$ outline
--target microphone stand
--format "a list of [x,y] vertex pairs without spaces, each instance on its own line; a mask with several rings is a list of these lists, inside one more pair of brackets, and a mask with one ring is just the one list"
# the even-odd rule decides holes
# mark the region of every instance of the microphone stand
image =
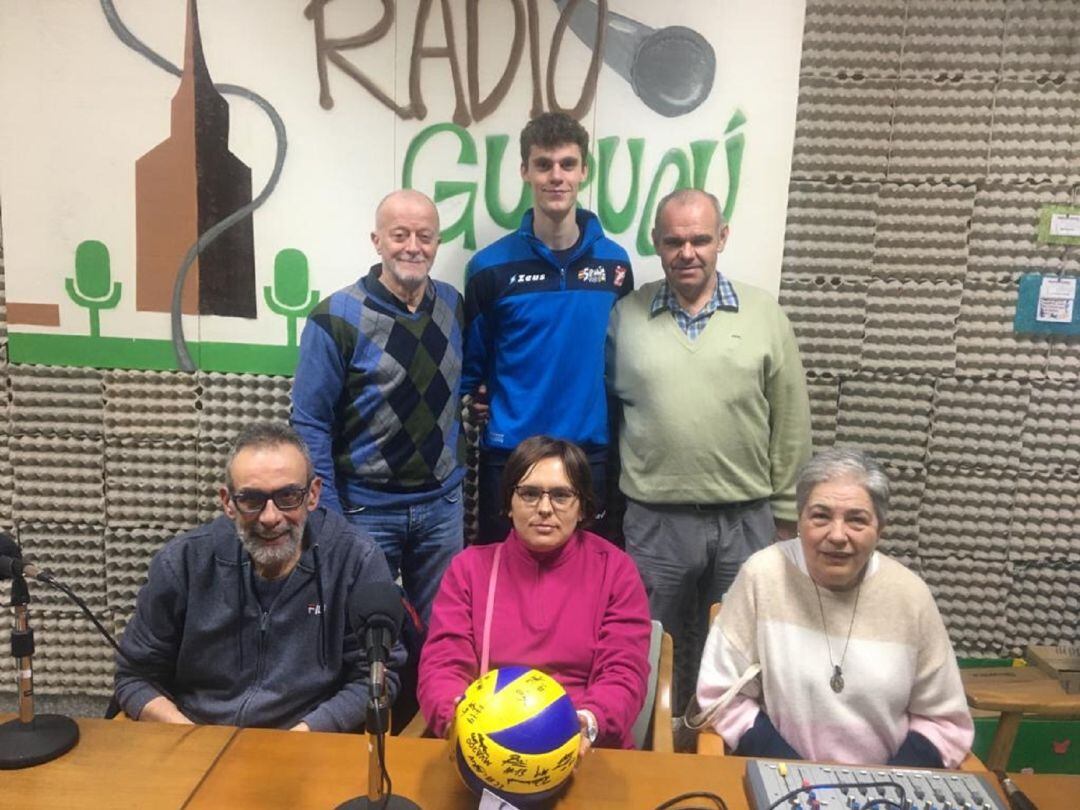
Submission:
[[339,805],[337,810],[422,810],[416,803],[405,797],[392,795],[392,784],[386,769],[384,741],[390,725],[390,708],[389,695],[385,686],[385,662],[376,660],[371,663],[371,688],[367,706],[365,725],[368,749],[368,788],[366,797],[354,797]]
[[33,703],[32,657],[35,649],[33,631],[29,625],[29,589],[25,578],[20,572],[12,577],[11,604],[15,609],[15,623],[12,631],[11,648],[18,670],[19,696],[19,717],[0,726],[0,769],[18,769],[48,762],[64,754],[79,741],[79,729],[75,722],[66,716],[48,714],[35,717]]

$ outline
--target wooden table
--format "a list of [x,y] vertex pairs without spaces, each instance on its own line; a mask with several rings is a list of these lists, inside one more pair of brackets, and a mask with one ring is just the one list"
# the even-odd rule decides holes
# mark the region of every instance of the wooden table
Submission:
[[176,726],[95,719],[79,719],[80,740],[72,750],[57,760],[34,767],[0,772],[0,805],[6,808],[99,810],[106,807],[143,808],[179,808],[189,798],[237,730],[231,727],[209,726]]
[[[291,808],[332,808],[348,798],[365,794],[367,783],[367,750],[364,736],[321,734],[291,734],[249,728],[237,734],[187,806],[193,810],[228,807]],[[551,805],[557,808],[652,808],[681,792],[707,790],[720,794],[731,810],[746,810],[748,806],[742,782],[746,760],[648,752],[595,750],[580,766],[565,796]],[[387,763],[396,793],[410,798],[426,810],[475,810],[478,800],[463,784],[448,759],[446,743],[439,740],[395,737],[387,739]]]
[[1041,810],[1050,810],[1080,807],[1080,775],[1009,773],[1010,778],[1035,804]]
[[[46,808],[236,808],[318,808],[326,810],[366,790],[366,737],[356,735],[306,734],[226,727],[195,727],[80,719],[81,742],[69,753],[54,762],[22,770],[0,772],[0,806],[30,810]],[[683,791],[709,790],[720,795],[731,810],[749,810],[743,783],[746,759],[599,749],[590,754],[574,776],[566,794],[550,806],[564,810],[579,808],[649,809]],[[413,799],[425,810],[475,809],[478,801],[462,784],[441,740],[390,737],[387,743],[387,758],[396,793]],[[1016,774],[1013,778],[1042,810],[1076,810],[1080,793],[1080,776]]]
[[1034,667],[1005,667],[1001,668],[980,668],[965,670],[961,673],[967,700],[971,708],[1001,712],[1000,718],[986,760],[989,770],[1005,770],[1014,745],[1019,725],[1024,714],[1047,718],[1080,717],[1080,694],[1066,694],[1059,682]]

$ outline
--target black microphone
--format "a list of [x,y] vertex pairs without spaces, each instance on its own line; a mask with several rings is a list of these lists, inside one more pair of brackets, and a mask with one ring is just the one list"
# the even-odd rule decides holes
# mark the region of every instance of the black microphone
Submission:
[[359,585],[351,595],[348,608],[352,625],[358,632],[363,629],[364,644],[370,669],[372,699],[385,696],[385,683],[386,667],[392,647],[399,636],[404,618],[404,609],[399,588],[392,582],[384,581]]
[[37,568],[22,561],[20,547],[9,535],[0,533],[0,579],[12,580],[10,605],[14,608],[14,620],[11,638],[11,654],[15,658],[18,673],[19,717],[0,726],[0,769],[12,769],[28,767],[48,762],[64,754],[79,741],[79,728],[72,719],[61,715],[34,715],[32,660],[35,650],[34,635],[30,623],[30,595],[25,576],[38,577]]
[[17,577],[29,577],[35,580],[42,571],[36,566],[17,557],[4,554],[0,556],[0,580],[13,579]]
[[404,618],[404,608],[400,590],[393,582],[381,581],[358,585],[349,598],[348,615],[353,627],[358,632],[363,629],[364,643],[370,670],[370,688],[365,727],[369,738],[368,787],[367,796],[354,798],[340,804],[336,810],[420,810],[419,805],[404,797],[392,794],[392,784],[385,763],[384,737],[389,727],[389,696],[385,690],[386,667],[392,647],[399,636]]

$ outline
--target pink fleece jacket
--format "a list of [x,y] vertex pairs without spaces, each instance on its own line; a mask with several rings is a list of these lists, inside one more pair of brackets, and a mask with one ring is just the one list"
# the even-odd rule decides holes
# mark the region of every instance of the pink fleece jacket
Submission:
[[[490,668],[522,664],[547,672],[565,688],[576,709],[589,709],[596,716],[599,728],[597,746],[633,748],[631,728],[644,702],[648,675],[649,611],[643,583],[631,557],[597,535],[579,530],[563,547],[549,553],[533,553],[512,531],[504,542],[496,588],[490,644]],[[478,676],[488,587],[497,545],[468,547],[453,559],[445,574],[433,605],[428,636],[420,661],[418,699],[429,728],[443,737],[453,717],[455,701]]]

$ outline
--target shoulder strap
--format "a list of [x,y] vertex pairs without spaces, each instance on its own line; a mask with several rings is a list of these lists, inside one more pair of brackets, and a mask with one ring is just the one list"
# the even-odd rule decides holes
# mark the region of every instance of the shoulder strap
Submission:
[[694,731],[711,725],[719,714],[735,697],[744,687],[760,673],[761,668],[759,664],[752,664],[720,697],[712,706],[705,710],[692,714],[693,705],[696,701],[696,696],[692,696],[684,716],[685,725]]
[[489,669],[490,651],[490,638],[496,585],[503,543],[499,543],[495,551],[493,565],[489,581],[484,622],[480,669],[480,677],[486,675]]

